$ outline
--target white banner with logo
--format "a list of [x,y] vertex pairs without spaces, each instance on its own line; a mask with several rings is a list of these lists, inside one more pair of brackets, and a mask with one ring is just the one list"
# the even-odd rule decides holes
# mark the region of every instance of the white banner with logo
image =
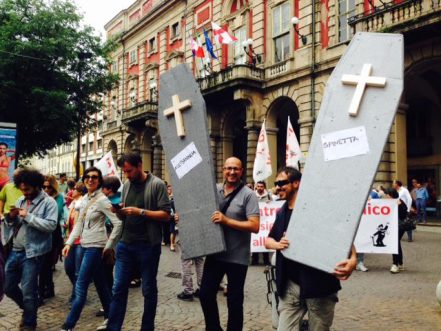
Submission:
[[398,254],[398,202],[394,199],[371,199],[368,202],[363,213],[358,230],[354,243],[357,253],[371,253],[394,254]]
[[252,233],[251,240],[251,253],[264,252],[270,252],[265,247],[265,241],[275,221],[276,214],[278,210],[282,207],[285,201],[271,201],[267,202],[259,202],[260,216],[260,231],[256,234]]
[[121,180],[119,176],[113,159],[112,152],[109,152],[103,156],[103,158],[98,161],[94,166],[101,170],[103,177],[110,176],[115,176],[119,178],[121,182]]

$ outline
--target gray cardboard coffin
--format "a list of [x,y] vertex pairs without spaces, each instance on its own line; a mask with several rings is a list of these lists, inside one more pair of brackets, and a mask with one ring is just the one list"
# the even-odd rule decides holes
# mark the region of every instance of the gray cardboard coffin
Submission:
[[[314,131],[296,203],[287,232],[291,245],[283,254],[288,258],[327,272],[333,272],[336,263],[347,258],[357,230],[362,211],[367,200],[400,99],[403,87],[403,36],[398,34],[357,33],[329,79],[327,85]],[[367,154],[325,162],[321,135],[328,133],[363,126],[365,126],[370,150]],[[385,88],[367,87],[360,105],[358,116],[353,117],[347,113],[356,86],[342,85],[341,80],[343,74],[359,75],[364,64],[373,64],[371,76],[387,77]]]
[[[224,251],[225,245],[223,234],[221,227],[211,222],[211,213],[218,209],[218,202],[213,162],[210,146],[207,122],[205,102],[192,73],[186,64],[181,64],[161,75],[160,84],[159,110],[158,115],[160,132],[173,188],[176,209],[180,216],[179,227],[182,254],[185,259],[203,256]],[[191,143],[194,143],[202,159],[200,163],[179,180],[170,160]],[[181,102],[190,99],[193,107],[182,112],[187,136],[181,138],[177,136],[175,119],[173,116],[167,117],[163,116],[164,110],[172,106],[172,95],[178,95]]]

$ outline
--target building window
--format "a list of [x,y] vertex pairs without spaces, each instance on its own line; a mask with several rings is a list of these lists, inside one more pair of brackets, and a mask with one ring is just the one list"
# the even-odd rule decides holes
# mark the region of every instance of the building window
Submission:
[[179,22],[177,22],[171,26],[171,39],[173,39],[177,38],[180,34],[180,26]]
[[117,73],[118,69],[117,61],[113,61],[112,64],[112,73]]
[[93,143],[94,145],[93,141],[91,142],[89,142],[89,152],[88,150],[89,154],[91,152],[93,152]]
[[246,55],[244,51],[244,48],[242,44],[246,39],[247,41],[247,30],[246,26],[243,27],[237,30],[235,30],[234,35],[238,40],[238,41],[234,43],[234,63],[237,64],[245,64],[246,60]]
[[154,37],[149,40],[149,54],[156,52],[156,38]]
[[132,65],[137,63],[137,51],[136,49],[131,51],[130,52],[130,64]]
[[132,107],[136,106],[137,100],[137,93],[135,88],[131,88],[130,91],[129,95],[130,103],[131,107]]
[[97,142],[97,149],[101,149],[102,147],[102,139],[99,139]]
[[275,7],[273,11],[273,29],[274,51],[274,61],[279,62],[285,60],[289,57],[290,49],[290,2],[286,2]]
[[87,144],[82,144],[81,151],[82,149],[82,153],[85,153],[86,145]]
[[346,41],[352,37],[352,33],[350,27],[347,22],[349,17],[355,15],[355,0],[340,0],[338,1],[339,7],[338,6],[339,14],[339,34],[338,38],[339,42],[342,42]]

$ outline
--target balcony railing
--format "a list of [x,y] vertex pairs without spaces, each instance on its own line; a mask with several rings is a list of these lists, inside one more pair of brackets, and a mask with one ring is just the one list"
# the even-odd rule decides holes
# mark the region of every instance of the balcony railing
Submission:
[[157,112],[158,104],[159,103],[148,100],[150,101],[145,101],[123,111],[122,116],[122,121],[126,123],[129,122],[137,120],[142,118],[153,117],[157,117]]
[[246,81],[256,84],[260,86],[263,82],[265,78],[265,71],[262,69],[251,65],[243,64],[230,66],[220,71],[212,73],[203,78],[198,78],[197,80],[202,91],[211,90],[209,89],[220,87],[224,87],[229,84],[240,83]]
[[290,63],[288,60],[284,60],[284,61],[277,63],[268,67],[266,76],[269,78],[272,78],[285,73],[290,69]]
[[371,13],[363,13],[353,16],[348,19],[348,24],[353,28],[353,32],[362,31],[380,31],[384,32],[393,31],[395,27],[416,19],[424,15],[428,15],[441,10],[440,0],[406,0],[399,3],[390,2],[386,3],[381,1],[382,5],[374,7]]

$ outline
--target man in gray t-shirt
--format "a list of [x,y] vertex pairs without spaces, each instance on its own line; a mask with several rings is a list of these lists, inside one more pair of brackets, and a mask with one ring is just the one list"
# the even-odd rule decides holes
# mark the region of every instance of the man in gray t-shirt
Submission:
[[243,324],[243,313],[244,285],[249,262],[251,232],[258,233],[260,224],[258,199],[252,190],[245,186],[241,181],[243,170],[241,161],[234,157],[226,159],[224,166],[224,183],[218,185],[219,209],[212,214],[212,222],[219,224],[223,227],[226,245],[226,252],[211,255],[206,258],[200,291],[200,299],[206,323],[206,330],[222,330],[219,319],[219,314],[216,297],[221,280],[226,274],[228,282],[227,304],[228,308],[228,330],[242,330]]

